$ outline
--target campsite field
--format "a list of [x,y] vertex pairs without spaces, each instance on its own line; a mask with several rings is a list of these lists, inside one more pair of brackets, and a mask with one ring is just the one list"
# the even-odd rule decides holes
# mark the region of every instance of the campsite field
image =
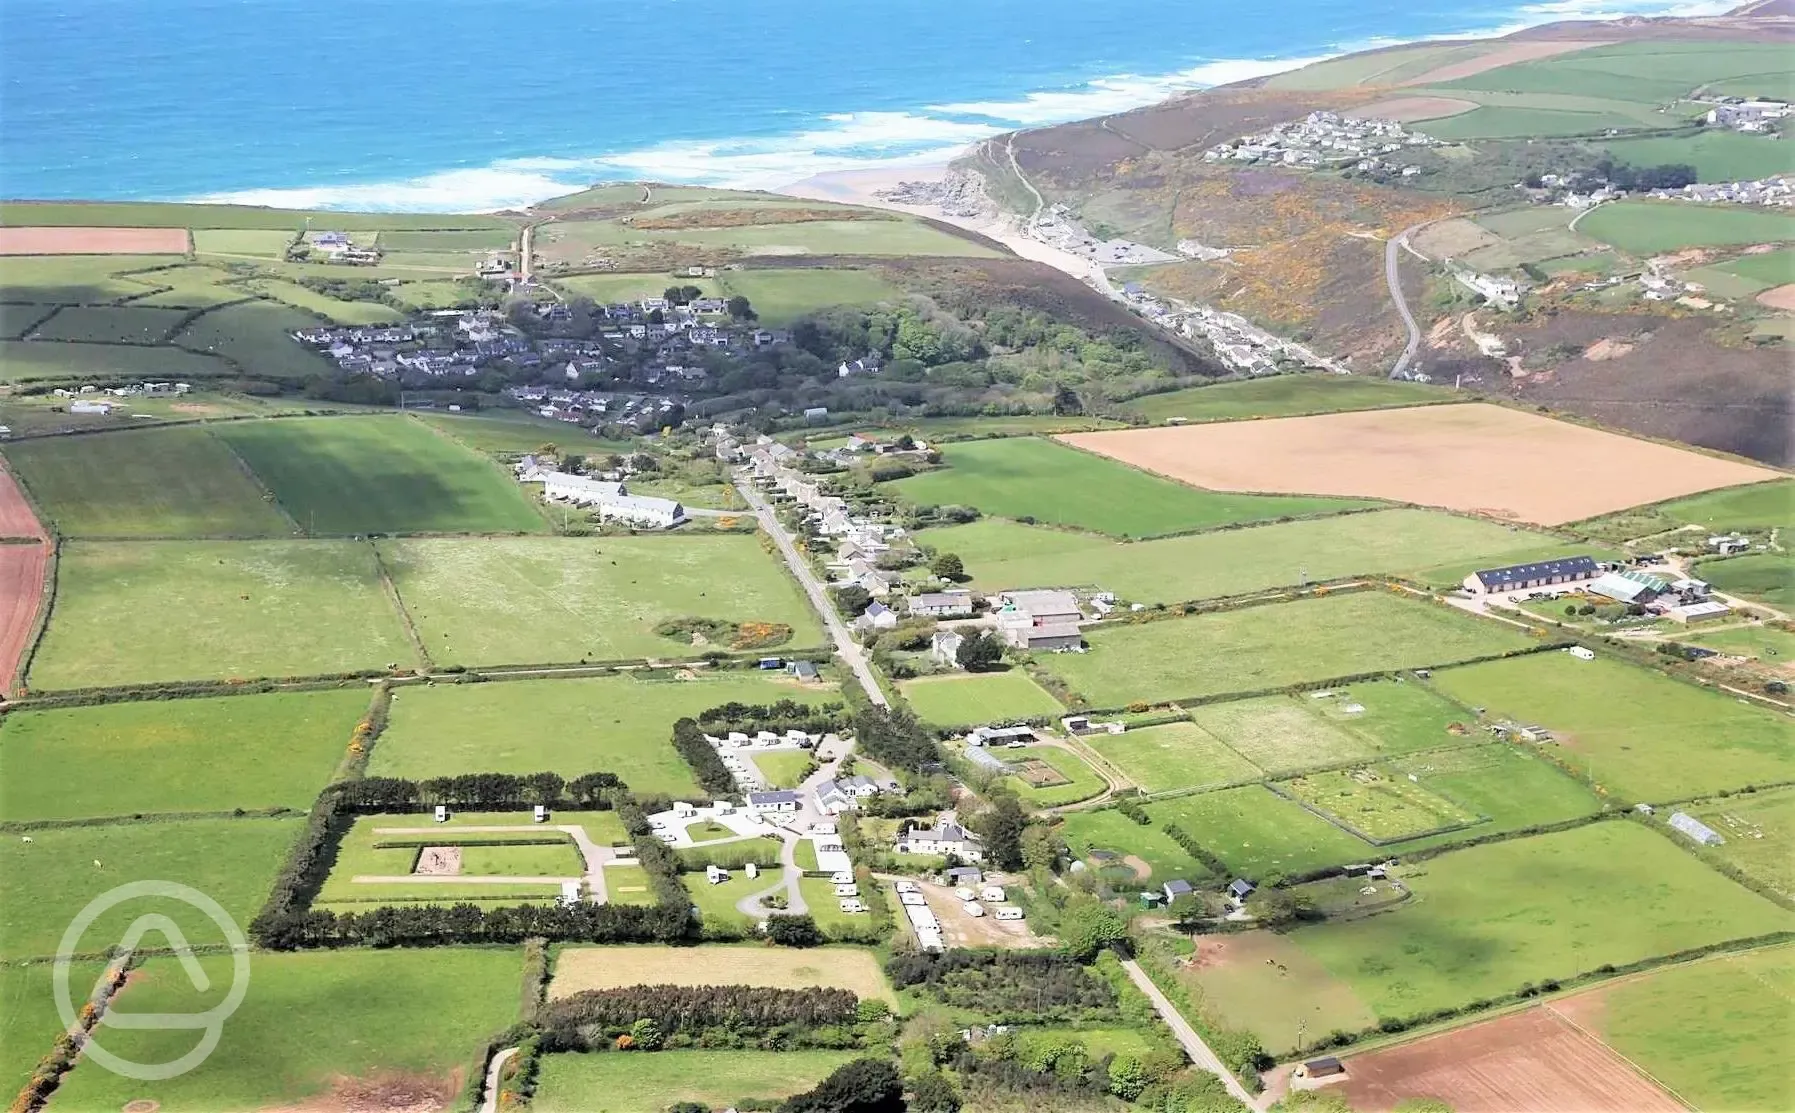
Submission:
[[1006,781],[1022,799],[1037,807],[1056,807],[1095,797],[1105,790],[1107,784],[1084,760],[1071,750],[1055,746],[1031,746],[1015,749],[1003,749],[1001,758],[1012,765],[1020,763],[1058,783],[1032,783],[1030,778],[1020,773],[1009,776]]
[[1643,255],[1700,246],[1727,246],[1777,242],[1795,239],[1795,216],[1735,206],[1700,206],[1672,202],[1626,201],[1600,206],[1578,223],[1580,232],[1634,254]]
[[660,1113],[679,1102],[698,1102],[718,1108],[750,1099],[771,1103],[808,1089],[859,1053],[809,1050],[773,1052],[684,1050],[642,1055],[624,1055],[605,1053],[559,1054],[543,1057],[537,1092],[530,1107],[538,1113],[589,1113],[598,1108],[610,1113]]
[[631,675],[589,679],[512,681],[403,690],[395,700],[389,728],[373,749],[370,774],[422,777],[489,771],[524,773],[551,770],[569,777],[601,770],[618,774],[635,792],[681,794],[695,790],[690,771],[670,744],[675,720],[727,702],[767,703],[786,698],[812,703],[838,697],[834,689],[766,680],[751,672],[737,672],[691,680],[643,680]]
[[1487,567],[1592,551],[1538,532],[1432,511],[1401,508],[1126,543],[1072,531],[990,520],[923,531],[920,538],[940,551],[958,553],[977,587],[988,591],[1037,586],[1042,583],[1100,586],[1130,601],[1172,603],[1250,593],[1270,588],[1382,572],[1430,580],[1440,568]]
[[1458,397],[1455,392],[1424,384],[1358,376],[1292,374],[1224,382],[1165,393],[1140,396],[1124,404],[1126,409],[1151,421],[1163,422],[1175,419],[1200,422],[1303,415],[1455,401]]
[[76,542],[61,545],[55,609],[27,676],[34,690],[192,679],[313,676],[416,661],[396,613],[382,592],[373,553],[366,545],[346,541],[142,542]]
[[[229,818],[41,828],[31,831],[29,843],[14,835],[0,841],[0,957],[11,960],[55,954],[66,928],[91,900],[126,882],[151,878],[187,884],[211,896],[241,925],[247,925],[266,898],[270,883],[303,824],[295,819]],[[176,921],[195,948],[224,941],[221,931],[205,913],[180,901],[145,897],[116,906],[96,919],[77,944],[76,954],[101,953],[121,939],[128,924],[146,912],[162,912]]]
[[1744,794],[1711,801],[1690,809],[1693,815],[1720,834],[1726,841],[1711,852],[1787,898],[1795,900],[1795,789],[1782,789],[1750,795]]
[[1570,1018],[1647,1071],[1696,1109],[1788,1109],[1793,1096],[1783,1056],[1777,1051],[1795,1042],[1795,1015],[1788,1006],[1795,989],[1795,950],[1787,946],[1713,958],[1657,972],[1553,1003],[1549,1009]]
[[[361,1108],[446,1107],[454,1100],[486,1038],[516,1021],[521,957],[514,948],[437,947],[426,950],[337,950],[303,953],[255,953],[246,999],[224,1026],[218,1047],[195,1070],[164,1081],[140,1081],[97,1068],[71,1071],[57,1093],[57,1104],[72,1109],[118,1109],[138,1098],[160,1102],[163,1109]],[[151,958],[116,1000],[119,1011],[195,1014],[222,998],[232,983],[231,958],[212,954],[199,960],[211,984],[203,993],[195,990],[182,966],[172,958]],[[192,1030],[104,1028],[99,1035],[104,1046],[136,1062],[172,1062],[194,1045]]]
[[1158,826],[1177,825],[1205,849],[1221,858],[1237,875],[1259,882],[1274,874],[1290,874],[1366,860],[1373,847],[1262,786],[1254,785],[1152,802],[1145,809]]
[[757,268],[726,272],[720,281],[725,296],[747,297],[763,325],[777,327],[786,325],[799,316],[823,308],[837,306],[870,306],[882,302],[900,302],[904,292],[875,272],[840,268],[796,268],[768,269]]
[[[66,709],[13,711],[0,726],[0,821],[10,822],[176,812],[227,812],[234,808],[307,808],[331,776],[353,728],[368,707],[368,691],[359,687],[337,690],[109,704]],[[196,762],[204,767],[205,776],[194,776]]]
[[662,622],[693,617],[736,623],[784,624],[794,631],[784,647],[795,649],[820,645],[824,640],[813,611],[781,564],[751,535],[715,535],[534,539],[412,539],[380,542],[381,557],[433,661],[439,664],[535,664],[697,656],[710,649],[731,650],[731,644],[656,634]]
[[1564,653],[1545,653],[1442,671],[1432,678],[1441,691],[1469,705],[1488,708],[1488,716],[1544,725],[1557,737],[1551,753],[1622,799],[1656,802],[1685,799],[1750,784],[1775,783],[1795,778],[1795,761],[1788,752],[1786,724],[1776,714],[1659,674],[1602,657],[1582,662]]
[[903,698],[922,721],[942,726],[987,725],[1015,720],[1058,716],[1063,710],[1058,702],[1018,667],[1005,672],[980,674],[954,674],[904,681],[898,686]]
[[234,454],[204,427],[155,428],[81,437],[50,437],[15,442],[6,448],[7,462],[64,536],[125,538],[236,537],[285,537],[294,529]]
[[1093,851],[1109,854],[1109,860],[1118,863],[1126,856],[1132,856],[1147,868],[1146,879],[1157,885],[1169,880],[1181,878],[1193,882],[1210,877],[1210,871],[1157,826],[1138,825],[1113,808],[1068,812],[1062,819],[1061,832],[1072,852],[1094,869],[1101,869],[1107,864],[1104,859],[1092,856]]
[[1661,835],[1621,819],[1546,835],[1470,847],[1403,869],[1401,877],[1417,896],[1393,911],[1363,919],[1299,927],[1289,936],[1336,977],[1348,983],[1380,1018],[1409,1017],[1555,979],[1728,940],[1795,928],[1795,915],[1714,872]]
[[1767,624],[1754,624],[1750,626],[1715,631],[1679,638],[1678,640],[1718,650],[1724,653],[1756,659],[1762,664],[1787,670],[1795,668],[1795,632]]
[[1085,742],[1116,766],[1147,793],[1190,787],[1205,787],[1260,779],[1264,771],[1209,732],[1191,722],[1178,722],[1129,731],[1118,735],[1101,734],[1089,736]]
[[968,505],[996,517],[1033,520],[1129,538],[1142,538],[1224,524],[1329,513],[1362,507],[1368,503],[1203,491],[1039,438],[1021,437],[951,444],[942,449],[947,467],[890,483],[889,488],[910,503],[925,505]]
[[896,999],[873,952],[860,948],[838,947],[816,950],[794,950],[751,945],[709,945],[697,948],[643,945],[611,947],[569,947],[559,951],[548,991],[550,1000],[587,990],[644,985],[714,985],[716,969],[727,968],[732,984],[791,989],[817,987],[846,989],[867,1000],[882,999],[895,1004]]
[[1530,643],[1523,635],[1429,605],[1395,598],[1384,592],[1367,591],[1276,605],[1277,611],[1258,607],[1092,630],[1087,635],[1089,653],[1055,655],[1041,660],[1042,667],[1058,676],[1095,708],[1268,689],[1340,676],[1440,664],[1523,647]]
[[1795,560],[1787,552],[1777,553],[1754,553],[1728,559],[1697,562],[1696,574],[1708,581],[1718,590],[1774,606],[1788,606],[1795,602]]
[[518,486],[494,464],[422,424],[398,415],[229,423],[216,432],[262,480],[296,524],[312,535],[444,532],[543,532],[547,524]]
[[[1484,403],[1357,412],[1161,429],[1069,434],[1061,440],[1197,486],[1215,490],[1385,498],[1549,525],[1588,518],[1637,504],[1642,489],[1675,496],[1780,477],[1769,470]],[[1555,480],[1570,473],[1589,477],[1573,486]],[[1497,457],[1508,463],[1494,472],[1487,462]]]
[[756,754],[750,757],[751,762],[772,788],[796,789],[813,765],[814,759],[808,750],[796,750]]
[[1415,683],[1392,681],[1361,682],[1332,689],[1327,699],[1308,693],[1207,704],[1190,709],[1191,718],[1200,727],[1262,769],[1274,774],[1452,744],[1462,740],[1447,729],[1469,716]]

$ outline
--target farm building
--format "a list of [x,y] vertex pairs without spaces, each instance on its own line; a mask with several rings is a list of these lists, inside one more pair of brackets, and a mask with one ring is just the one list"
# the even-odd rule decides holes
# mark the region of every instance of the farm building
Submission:
[[1007,642],[1014,647],[1034,651],[1060,651],[1080,648],[1083,643],[1082,633],[1075,624],[1043,624],[1042,625],[1003,627],[1003,633]]
[[1669,581],[1640,571],[1626,571],[1605,573],[1587,585],[1588,592],[1625,604],[1644,604],[1652,601],[1669,590]]
[[1337,1057],[1328,1056],[1305,1062],[1298,1067],[1295,1073],[1299,1078],[1321,1078],[1337,1076],[1345,1073],[1346,1067]]
[[1573,583],[1593,579],[1601,573],[1593,557],[1584,555],[1547,561],[1476,571],[1466,578],[1463,585],[1471,594],[1491,594]]
[[1666,615],[1674,621],[1686,624],[1697,624],[1722,618],[1732,613],[1730,607],[1723,603],[1711,600],[1682,605],[1670,608]]
[[1024,615],[1035,625],[1075,624],[1083,620],[1084,616],[1073,592],[1061,590],[1026,590],[1000,593],[1001,613]]
[[1000,745],[1011,743],[1027,743],[1035,741],[1035,733],[1033,728],[1026,726],[1008,726],[1004,727],[982,727],[974,729],[966,737],[966,741],[969,746],[978,747]]
[[924,593],[911,597],[908,601],[908,610],[911,615],[934,617],[964,617],[973,614],[973,596],[969,589],[950,589],[942,592]]
[[620,495],[597,502],[601,520],[615,520],[656,528],[669,528],[684,521],[686,517],[683,505],[674,500],[649,496]]
[[1725,840],[1721,835],[1705,824],[1684,812],[1680,811],[1672,814],[1668,821],[1670,826],[1700,844],[1710,846],[1721,845]]

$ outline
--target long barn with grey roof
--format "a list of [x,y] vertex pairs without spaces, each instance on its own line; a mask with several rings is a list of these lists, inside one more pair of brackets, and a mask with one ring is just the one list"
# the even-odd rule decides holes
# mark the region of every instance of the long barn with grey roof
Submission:
[[1594,578],[1602,572],[1594,558],[1582,555],[1548,561],[1529,563],[1476,571],[1464,580],[1465,589],[1474,594],[1499,593],[1580,582]]

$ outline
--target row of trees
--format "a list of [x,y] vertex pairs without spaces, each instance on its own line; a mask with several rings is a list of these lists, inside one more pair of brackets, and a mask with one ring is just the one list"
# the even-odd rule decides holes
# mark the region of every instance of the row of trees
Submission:
[[677,720],[672,729],[672,745],[692,771],[697,784],[711,797],[723,797],[735,794],[739,790],[735,778],[710,742],[696,720],[688,717]]
[[612,1038],[644,1018],[652,1021],[663,1036],[721,1026],[741,1030],[762,1030],[790,1025],[809,1027],[850,1025],[858,1020],[859,1000],[853,992],[837,988],[788,989],[740,985],[642,985],[585,991],[545,1003],[539,1015],[539,1025],[553,1034],[559,1047],[587,1048],[595,1045],[594,1035],[601,1032]]

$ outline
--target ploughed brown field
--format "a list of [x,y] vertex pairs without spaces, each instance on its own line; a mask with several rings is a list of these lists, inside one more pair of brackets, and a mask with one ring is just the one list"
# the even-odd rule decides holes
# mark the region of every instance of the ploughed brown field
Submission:
[[1620,1056],[1546,1007],[1538,1007],[1396,1047],[1346,1059],[1347,1081],[1329,1087],[1361,1113],[1385,1113],[1407,1098],[1443,1099],[1458,1113],[1679,1113],[1685,1108],[1629,1066]]
[[1463,404],[1063,435],[1064,442],[1198,487],[1228,491],[1374,497],[1547,525],[1576,521],[1630,507],[1709,490],[1777,478],[1781,472],[1485,404]]
[[184,254],[188,249],[188,231],[183,228],[71,227],[0,227],[0,255],[123,254]]
[[47,542],[0,544],[0,690],[11,696],[22,658],[28,647],[45,586],[45,575],[49,551]]

